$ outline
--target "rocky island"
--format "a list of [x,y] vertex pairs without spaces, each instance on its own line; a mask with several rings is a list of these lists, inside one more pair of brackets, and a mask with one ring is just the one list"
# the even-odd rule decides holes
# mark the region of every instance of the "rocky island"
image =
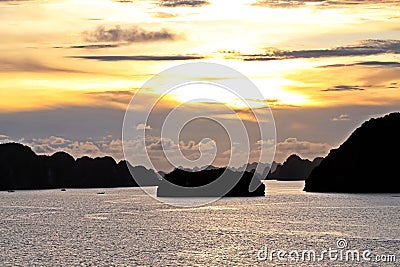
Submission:
[[[254,172],[242,171],[244,172],[235,171],[225,168],[218,168],[192,172],[186,170],[176,169],[166,175],[160,183],[157,192],[157,197],[242,197],[265,196],[265,185],[256,176],[253,180]],[[250,184],[254,190],[250,190]]]
[[355,130],[347,140],[338,149],[332,149],[327,157],[323,159],[319,166],[314,169],[306,180],[305,186],[304,190],[308,192],[334,192],[357,193],[396,193],[400,192],[399,182],[400,178],[398,165],[399,161],[397,154],[400,150],[400,113],[392,113],[381,118],[371,119]]

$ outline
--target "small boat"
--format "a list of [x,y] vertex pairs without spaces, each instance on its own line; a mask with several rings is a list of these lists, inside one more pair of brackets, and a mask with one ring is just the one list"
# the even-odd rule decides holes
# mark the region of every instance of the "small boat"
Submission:
[[97,194],[105,194],[105,192],[97,192]]
[[8,190],[9,193],[16,192],[13,190]]
[[62,191],[66,191],[66,189],[64,188],[62,189],[60,190]]

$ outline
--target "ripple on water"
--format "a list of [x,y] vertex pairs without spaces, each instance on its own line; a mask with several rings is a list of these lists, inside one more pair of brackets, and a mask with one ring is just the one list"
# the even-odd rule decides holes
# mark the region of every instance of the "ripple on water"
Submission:
[[[377,252],[397,252],[400,245],[400,228],[398,224],[400,217],[400,198],[385,194],[375,195],[310,194],[301,191],[303,183],[284,184],[271,181],[267,183],[268,193],[266,197],[252,198],[225,198],[207,206],[192,208],[178,208],[165,205],[149,197],[139,189],[104,189],[105,195],[96,195],[99,190],[69,190],[65,192],[55,190],[16,192],[11,195],[6,192],[0,192],[0,266],[29,265],[52,266],[62,265],[75,266],[79,265],[158,266],[188,266],[252,266],[260,264],[257,260],[257,251],[265,246],[274,249],[283,249],[324,248],[335,247],[337,238],[346,238],[351,248],[370,249]],[[329,266],[329,263],[321,262],[320,266]]]

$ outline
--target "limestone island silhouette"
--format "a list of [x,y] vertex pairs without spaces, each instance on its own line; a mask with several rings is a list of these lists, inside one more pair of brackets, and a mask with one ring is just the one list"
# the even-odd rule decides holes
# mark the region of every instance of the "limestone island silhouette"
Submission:
[[365,122],[357,129],[350,136],[339,148],[330,150],[330,152],[312,172],[306,180],[304,190],[308,192],[331,192],[354,193],[396,193],[400,192],[399,182],[400,178],[399,171],[399,158],[397,154],[400,150],[400,113],[392,113],[383,117],[370,120]]
[[254,172],[242,171],[235,171],[225,168],[218,168],[216,169],[207,169],[193,172],[185,170],[177,169],[165,175],[165,176],[161,181],[157,190],[157,196],[160,197],[242,197],[265,196],[265,186]]

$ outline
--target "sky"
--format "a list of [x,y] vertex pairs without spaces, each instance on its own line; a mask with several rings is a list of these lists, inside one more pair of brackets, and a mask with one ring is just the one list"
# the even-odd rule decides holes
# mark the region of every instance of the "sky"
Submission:
[[[331,148],[338,147],[364,120],[399,110],[400,96],[400,1],[340,0],[276,1],[258,0],[134,0],[130,1],[86,0],[0,0],[0,142],[19,142],[29,145],[39,154],[51,154],[62,149],[76,157],[87,155],[94,157],[108,155],[120,160],[124,158],[122,151],[122,128],[125,112],[132,98],[150,78],[167,69],[185,63],[205,62],[222,64],[238,71],[249,78],[258,87],[263,99],[249,99],[256,106],[258,102],[270,107],[276,126],[276,137],[262,140],[254,129],[257,123],[235,99],[228,97],[219,104],[206,102],[187,103],[188,99],[202,96],[207,91],[197,87],[181,89],[181,93],[163,100],[153,112],[150,122],[136,119],[130,122],[134,136],[129,143],[129,152],[139,155],[145,148],[154,152],[157,169],[168,169],[171,165],[158,158],[161,141],[159,137],[165,112],[172,105],[185,104],[184,115],[216,114],[228,124],[232,119],[224,106],[238,113],[251,133],[249,139],[251,151],[250,161],[257,160],[257,148],[275,144],[275,160],[282,163],[292,152],[309,159],[327,154]],[[180,148],[185,156],[194,160],[203,152],[212,154],[218,149],[215,165],[225,165],[230,152],[236,159],[241,158],[243,147],[237,143],[228,144],[226,133],[211,121],[200,119],[183,129],[180,140],[165,139],[171,149]],[[139,113],[148,108],[159,94],[156,88],[148,88],[148,92],[136,108]],[[213,81],[233,78],[215,75],[215,77],[196,77]],[[146,142],[138,142],[146,131]],[[199,165],[206,164],[208,160],[195,163]],[[133,164],[143,164],[139,159]]]

